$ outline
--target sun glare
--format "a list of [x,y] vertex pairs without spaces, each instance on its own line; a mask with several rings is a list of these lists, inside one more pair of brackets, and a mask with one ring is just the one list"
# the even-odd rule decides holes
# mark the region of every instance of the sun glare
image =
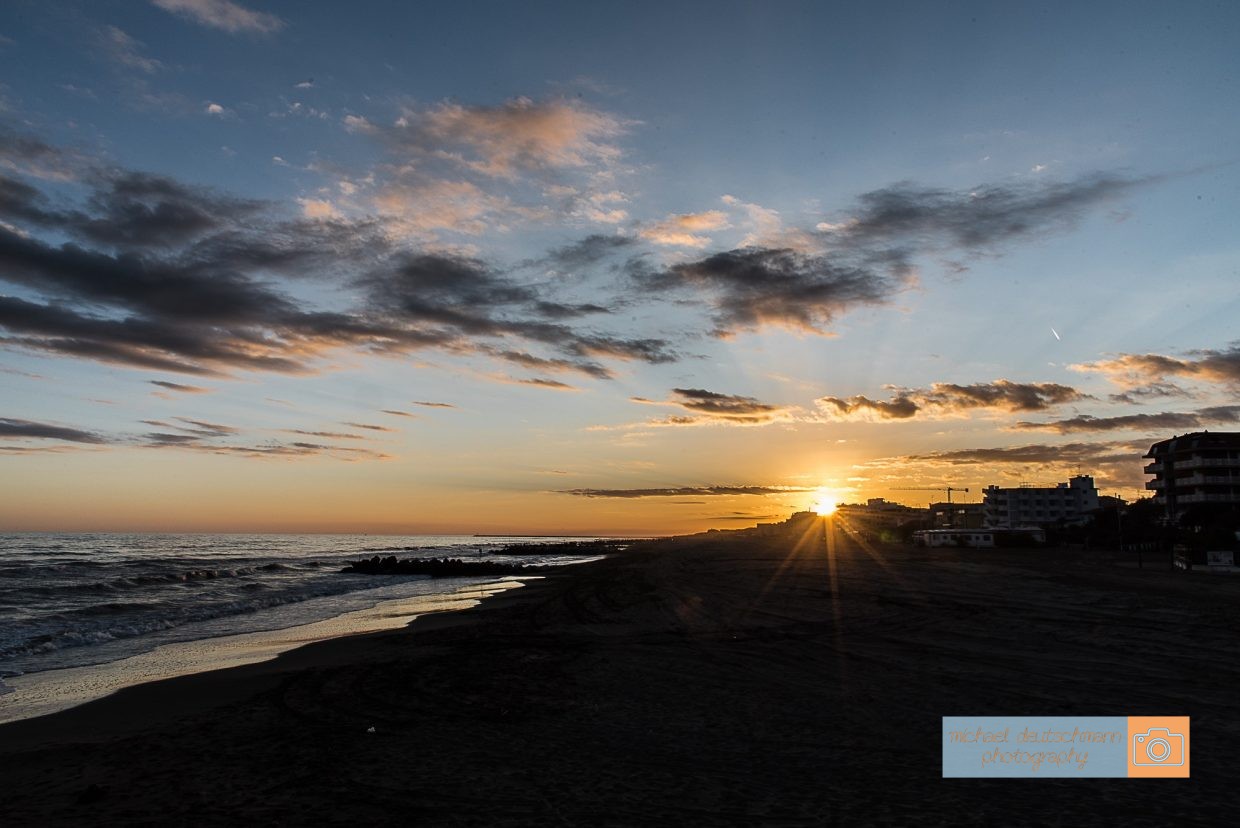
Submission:
[[837,502],[831,494],[823,491],[819,491],[816,496],[813,506],[813,511],[820,516],[832,514],[836,509]]

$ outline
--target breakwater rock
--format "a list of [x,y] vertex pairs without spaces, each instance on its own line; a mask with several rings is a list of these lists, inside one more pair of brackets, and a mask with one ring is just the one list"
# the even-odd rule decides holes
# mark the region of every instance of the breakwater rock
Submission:
[[395,556],[381,557],[374,557],[353,562],[342,568],[341,573],[376,575],[427,575],[433,577],[524,574],[530,574],[542,571],[544,567],[486,560],[482,561],[453,558],[427,558],[398,560]]

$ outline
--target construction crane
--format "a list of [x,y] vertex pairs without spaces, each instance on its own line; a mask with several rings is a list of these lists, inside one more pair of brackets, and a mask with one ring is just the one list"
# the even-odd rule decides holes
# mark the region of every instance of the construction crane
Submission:
[[943,487],[897,487],[890,490],[895,491],[921,491],[946,492],[947,496],[947,502],[950,506],[952,502],[952,492],[961,492],[968,493],[970,488],[962,488],[947,486]]

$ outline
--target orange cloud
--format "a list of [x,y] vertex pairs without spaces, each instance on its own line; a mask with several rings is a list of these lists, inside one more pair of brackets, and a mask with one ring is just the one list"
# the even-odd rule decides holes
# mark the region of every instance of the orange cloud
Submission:
[[657,244],[671,246],[696,247],[705,247],[712,239],[699,233],[730,227],[726,214],[721,211],[714,210],[697,213],[675,214],[644,228],[639,232],[642,237]]

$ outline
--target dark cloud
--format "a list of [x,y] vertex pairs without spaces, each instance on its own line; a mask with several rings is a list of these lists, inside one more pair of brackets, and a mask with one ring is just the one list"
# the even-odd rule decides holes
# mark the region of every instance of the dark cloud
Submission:
[[1060,420],[1040,423],[1034,422],[1020,422],[1015,425],[1016,429],[1050,431],[1060,433],[1101,432],[1121,430],[1161,430],[1188,429],[1216,424],[1230,424],[1240,422],[1240,404],[1205,408],[1197,412],[1177,412],[1145,413],[1108,417],[1097,417],[1086,415]]
[[1121,354],[1112,359],[1071,366],[1077,370],[1102,373],[1121,385],[1134,386],[1127,391],[1131,394],[1137,389],[1166,388],[1164,381],[1166,377],[1179,377],[1234,386],[1240,385],[1240,343],[1232,343],[1224,349],[1202,349],[1187,352],[1184,358],[1158,354]]
[[578,241],[552,250],[547,255],[543,261],[552,265],[561,271],[578,271],[596,264],[611,255],[632,248],[638,241],[634,238],[623,236],[594,234]]
[[390,455],[363,448],[297,441],[286,443],[275,441],[252,445],[209,442],[193,435],[158,433],[149,433],[142,438],[142,444],[150,448],[170,448],[218,455],[260,459],[281,458],[292,459],[316,456],[327,456],[347,461],[360,460],[379,460],[390,459]]
[[717,486],[632,489],[592,489],[588,488],[563,490],[559,493],[591,498],[634,498],[680,496],[778,495],[797,492],[811,491],[809,489],[793,487],[743,486]]
[[[368,449],[307,442],[282,443],[277,441],[254,445],[225,442],[238,436],[241,430],[232,427],[185,417],[175,417],[174,421],[144,420],[144,424],[165,430],[148,432],[140,435],[105,435],[69,427],[14,418],[0,418],[0,440],[51,440],[90,445],[133,446],[161,449],[174,449],[246,457],[283,457],[290,458],[321,455],[347,460],[370,459],[388,459],[388,455]],[[32,447],[0,442],[0,454],[10,454],[49,451],[56,448]],[[320,433],[324,436],[360,439],[353,435]]]
[[109,170],[94,170],[89,175],[92,192],[86,203],[87,210],[59,210],[51,208],[49,199],[39,190],[16,179],[0,176],[0,217],[46,229],[58,230],[82,240],[118,249],[136,250],[167,247],[188,242],[215,230],[242,226],[256,212],[270,206],[260,201],[231,198],[202,188],[190,188],[170,178],[136,172]]
[[514,383],[534,386],[553,390],[570,391],[577,391],[577,388],[569,384],[559,381],[547,378],[526,378],[514,380]]
[[379,412],[391,415],[408,418],[412,418],[418,416],[411,413],[398,410],[384,409]]
[[369,295],[372,312],[401,324],[432,325],[464,337],[526,340],[551,347],[569,356],[569,360],[532,356],[516,350],[474,342],[477,349],[508,360],[535,367],[577,371],[600,378],[610,378],[611,371],[592,359],[602,357],[658,364],[674,361],[677,357],[664,339],[627,339],[579,330],[561,323],[545,321],[544,316],[560,318],[607,311],[601,305],[564,305],[544,300],[533,287],[516,284],[477,260],[437,254],[419,254],[402,257],[394,266],[375,271],[359,280]]
[[559,372],[574,371],[600,379],[611,379],[614,373],[605,366],[595,361],[540,357],[527,352],[508,349],[500,349],[483,346],[478,349],[491,356],[526,368]]
[[1132,387],[1121,393],[1107,395],[1112,402],[1130,404],[1139,404],[1151,399],[1181,398],[1193,396],[1188,391],[1171,382],[1155,382],[1147,385]]
[[207,437],[225,436],[239,433],[240,429],[234,427],[183,417],[174,418],[185,425],[174,427]]
[[752,397],[724,394],[703,389],[683,388],[672,389],[674,403],[685,409],[705,416],[750,422],[771,420],[782,409],[778,406],[763,403]]
[[610,309],[599,305],[590,303],[574,304],[563,304],[556,302],[544,301],[540,300],[534,304],[534,310],[539,314],[547,318],[558,319],[574,318],[587,315],[612,313]]
[[0,167],[40,178],[65,180],[76,177],[83,168],[89,166],[78,153],[50,145],[38,138],[0,126]]
[[640,261],[629,268],[644,290],[696,288],[710,294],[714,309],[715,334],[721,336],[766,325],[776,325],[821,333],[840,315],[859,306],[882,304],[908,285],[911,272],[902,262],[881,272],[872,266],[849,262],[839,257],[806,255],[789,249],[745,248],[724,252],[662,270],[653,270]]
[[394,432],[398,430],[383,425],[352,422],[343,422],[342,424],[350,427],[372,431],[381,432]]
[[838,414],[846,416],[869,411],[882,419],[907,419],[915,416],[920,409],[920,405],[906,395],[897,395],[889,401],[873,400],[863,395],[857,395],[846,399],[827,397],[820,398],[817,402]]
[[191,385],[159,380],[150,380],[149,383],[167,390],[179,393],[197,394],[206,393],[210,393],[212,389],[199,386]]
[[1054,383],[1020,383],[1002,379],[993,382],[964,385],[952,383],[935,383],[928,389],[903,389],[887,401],[877,401],[861,395],[848,398],[824,397],[817,401],[820,406],[838,416],[847,417],[860,414],[871,414],[883,419],[909,419],[920,413],[948,414],[975,409],[994,409],[1010,412],[1042,411],[1063,404],[1089,398],[1085,394],[1071,387]]
[[798,249],[752,246],[720,253],[663,269],[652,268],[644,257],[630,260],[629,271],[643,290],[695,289],[707,296],[714,309],[715,334],[721,336],[771,325],[825,334],[838,316],[861,307],[884,304],[914,282],[916,261],[930,255],[999,255],[1007,244],[1069,229],[1089,210],[1119,198],[1138,187],[1153,183],[1157,178],[1133,179],[1099,173],[1067,182],[983,185],[964,191],[928,188],[905,182],[862,194],[847,219],[834,224],[823,223]]
[[[554,285],[530,286],[474,258],[395,250],[390,226],[382,218],[314,220],[289,217],[279,205],[229,196],[164,177],[80,163],[74,171],[87,194],[78,206],[65,207],[28,181],[0,175],[0,282],[21,288],[19,296],[0,296],[0,325],[7,333],[1,344],[147,369],[225,376],[236,370],[308,372],[332,349],[349,348],[392,356],[430,347],[463,354],[482,353],[548,371],[572,371],[607,380],[613,374],[600,360],[674,361],[678,356],[663,339],[623,337],[578,327],[576,319],[611,313],[604,304],[564,301]],[[346,310],[315,310],[285,291],[291,280],[321,277],[353,289],[357,304]],[[56,150],[35,140],[0,133],[0,166],[21,171],[23,158],[58,159]],[[53,245],[37,233],[49,233],[73,242]]]
[[367,438],[361,435],[349,433],[295,429],[284,429],[283,431],[287,433],[331,439],[365,440]]
[[822,232],[834,244],[852,248],[862,246],[913,245],[922,250],[950,247],[962,251],[992,250],[1007,243],[1071,228],[1088,210],[1119,199],[1139,187],[1162,180],[1156,177],[1130,178],[1100,172],[1071,181],[980,185],[965,191],[922,187],[907,181],[861,195],[849,220]]
[[411,401],[411,404],[424,407],[437,408],[456,408],[457,406],[448,403],[429,401]]
[[1009,447],[965,449],[906,456],[903,460],[929,462],[952,465],[1017,464],[1070,466],[1079,464],[1129,462],[1139,464],[1142,448],[1129,443],[1115,442],[1097,443],[1037,444]]
[[95,444],[104,444],[109,441],[97,434],[74,428],[14,418],[0,417],[0,439],[24,438],[58,440],[76,443]]

